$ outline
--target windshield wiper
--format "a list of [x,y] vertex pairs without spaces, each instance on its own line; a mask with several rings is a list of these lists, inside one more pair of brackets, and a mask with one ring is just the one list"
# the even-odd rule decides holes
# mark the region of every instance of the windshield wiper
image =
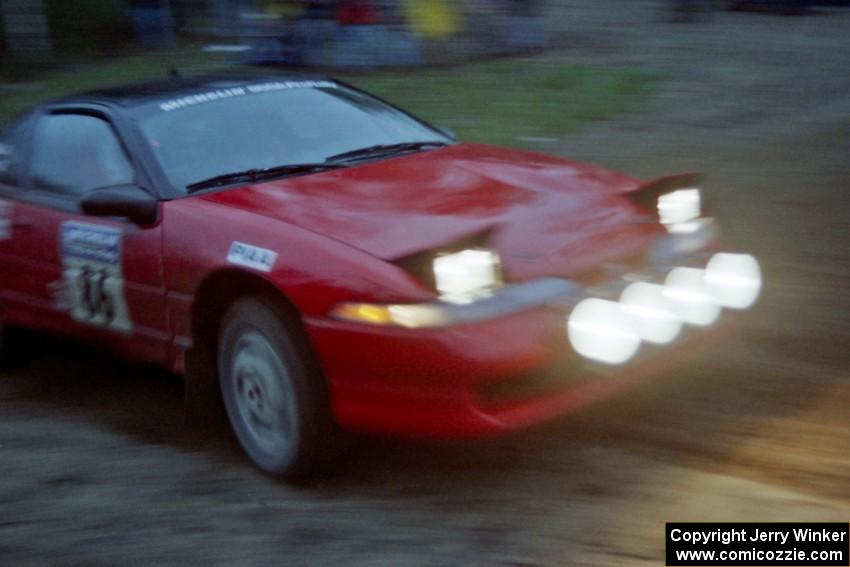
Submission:
[[447,146],[447,142],[437,141],[424,141],[420,142],[406,142],[391,144],[381,144],[357,149],[333,155],[327,158],[326,162],[334,162],[355,159],[397,154],[405,152],[422,150],[428,148],[435,148]]
[[348,167],[344,164],[322,163],[305,163],[301,164],[291,164],[267,168],[256,168],[222,174],[190,184],[186,186],[187,193],[192,193],[203,189],[231,184],[246,181],[253,181],[281,176],[311,173]]

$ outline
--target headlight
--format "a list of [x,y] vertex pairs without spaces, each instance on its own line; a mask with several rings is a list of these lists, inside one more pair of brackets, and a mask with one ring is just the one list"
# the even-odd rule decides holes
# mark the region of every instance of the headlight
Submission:
[[675,232],[675,227],[695,220],[701,216],[701,194],[699,189],[695,188],[687,188],[673,191],[662,195],[658,198],[657,207],[660,222]]
[[499,274],[500,270],[499,256],[493,251],[481,249],[468,249],[455,253],[439,255],[433,260],[433,267],[436,287],[442,300],[453,303],[464,304],[491,295],[501,282]]

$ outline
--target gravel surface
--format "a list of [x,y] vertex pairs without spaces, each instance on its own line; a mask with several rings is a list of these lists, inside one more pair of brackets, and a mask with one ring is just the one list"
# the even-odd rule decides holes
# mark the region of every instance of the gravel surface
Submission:
[[850,516],[850,245],[850,72],[850,11],[834,9],[803,17],[721,12],[695,24],[667,24],[657,2],[562,0],[552,11],[565,49],[552,58],[644,68],[663,78],[659,92],[642,112],[597,125],[576,136],[537,148],[649,177],[678,169],[708,172],[707,186],[731,240],[759,253],[768,279],[765,295],[737,341],[717,347],[664,378],[553,424],[499,439],[472,443],[429,443],[368,439],[358,442],[352,463],[337,476],[305,489],[282,485],[257,474],[227,435],[203,438],[181,428],[181,385],[170,376],[148,369],[101,361],[62,345],[46,345],[37,362],[0,378],[0,563],[12,565],[216,564],[225,565],[660,565],[665,521],[847,521]]

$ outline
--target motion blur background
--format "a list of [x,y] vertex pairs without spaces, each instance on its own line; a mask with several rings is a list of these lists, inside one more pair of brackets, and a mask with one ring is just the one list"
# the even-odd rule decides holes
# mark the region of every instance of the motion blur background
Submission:
[[765,269],[766,293],[737,336],[659,380],[549,426],[495,440],[470,443],[431,443],[361,439],[353,463],[338,475],[306,489],[285,486],[260,476],[226,435],[203,438],[182,428],[182,387],[171,375],[101,359],[61,344],[47,344],[34,364],[0,376],[0,563],[22,565],[165,563],[318,565],[660,565],[665,521],[847,521],[850,515],[850,7],[844,2],[668,0],[413,0],[292,2],[217,0],[0,0],[0,120],[44,98],[97,86],[165,76],[174,68],[187,75],[263,64],[328,71],[457,132],[462,139],[510,145],[593,162],[646,178],[678,171],[705,171],[707,193],[730,241],[758,255]]

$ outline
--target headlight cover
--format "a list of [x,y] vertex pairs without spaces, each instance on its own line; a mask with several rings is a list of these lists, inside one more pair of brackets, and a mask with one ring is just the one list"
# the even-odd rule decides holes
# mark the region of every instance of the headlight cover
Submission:
[[682,188],[659,196],[657,206],[659,221],[672,232],[678,232],[677,228],[692,222],[699,218],[702,212],[701,193],[698,188]]
[[562,280],[544,278],[521,286],[504,286],[501,274],[501,264],[497,252],[486,248],[471,247],[433,254],[428,259],[429,279],[440,297],[431,303],[409,304],[340,303],[331,312],[331,316],[337,319],[374,325],[413,328],[432,328],[485,319],[502,313],[511,312],[522,306],[535,304],[539,293],[543,297],[557,297],[574,291],[571,283],[565,291]]
[[428,303],[410,304],[387,304],[344,302],[335,306],[329,314],[332,319],[378,326],[414,329],[425,329],[480,322],[543,306],[562,305],[573,305],[579,301],[584,291],[579,284],[559,278],[540,278],[519,284],[503,286],[489,296],[470,303],[460,304],[439,300]]
[[433,268],[436,288],[441,300],[451,303],[466,304],[491,295],[501,285],[500,266],[499,256],[495,251],[486,249],[466,249],[458,252],[442,254],[436,256],[433,261]]

